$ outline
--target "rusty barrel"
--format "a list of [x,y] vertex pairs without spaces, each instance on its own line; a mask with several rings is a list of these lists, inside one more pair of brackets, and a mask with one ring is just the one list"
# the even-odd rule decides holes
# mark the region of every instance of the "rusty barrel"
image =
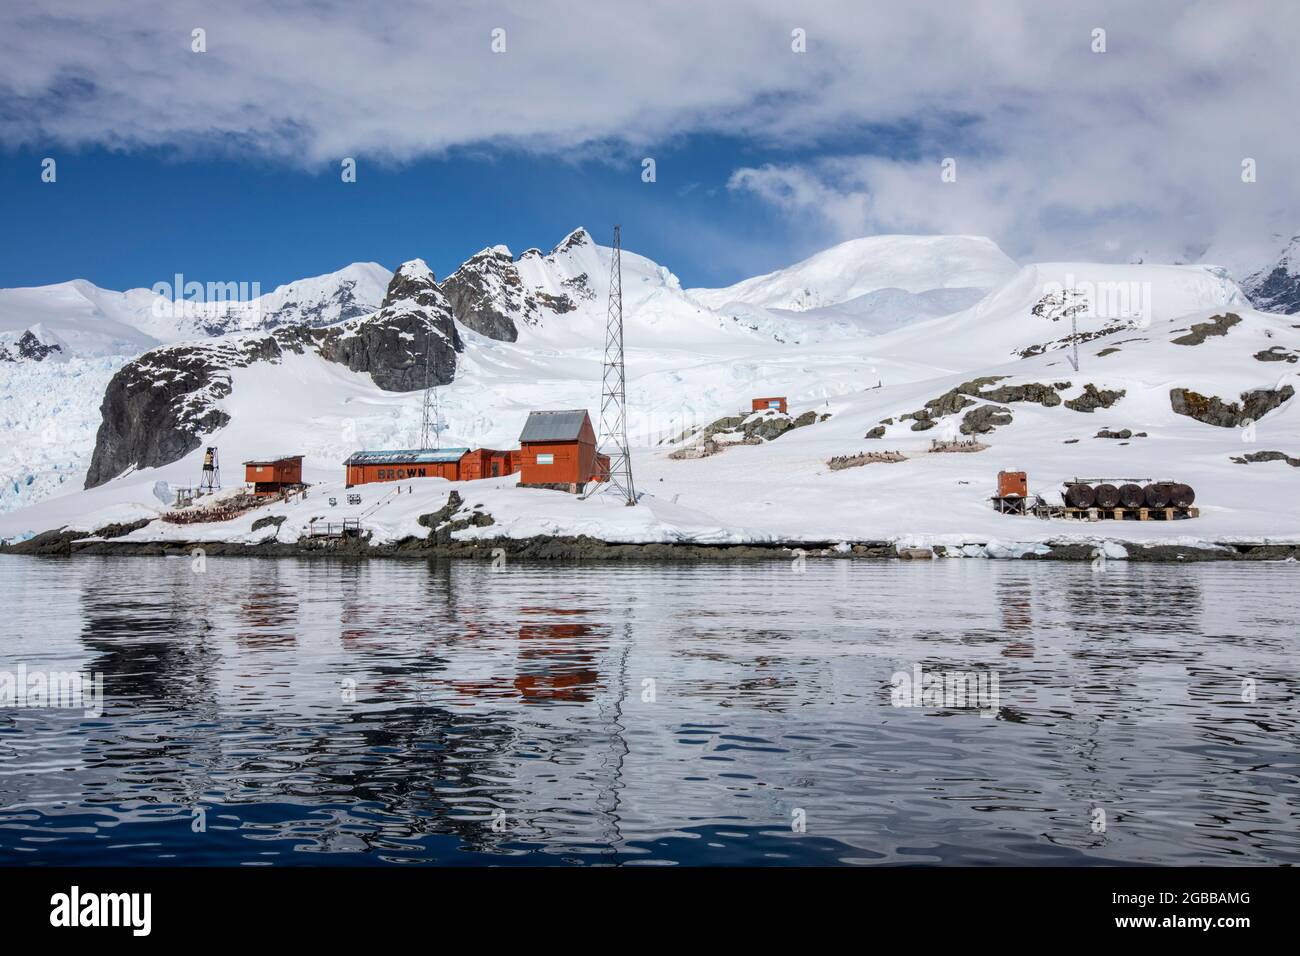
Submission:
[[1082,483],[1069,484],[1065,492],[1066,503],[1072,507],[1081,508],[1089,508],[1093,507],[1096,497],[1094,490],[1090,485]]
[[1162,483],[1152,483],[1146,485],[1143,489],[1144,498],[1147,506],[1153,508],[1163,508],[1169,506],[1169,485]]
[[1126,508],[1137,508],[1142,507],[1145,503],[1145,498],[1142,486],[1134,483],[1125,483],[1120,486],[1118,490],[1121,505]]
[[1170,504],[1179,508],[1187,508],[1191,506],[1195,500],[1195,493],[1191,486],[1181,483],[1172,483],[1168,486]]
[[1108,483],[1100,483],[1094,490],[1096,506],[1107,510],[1117,508],[1120,502],[1120,491],[1115,485]]

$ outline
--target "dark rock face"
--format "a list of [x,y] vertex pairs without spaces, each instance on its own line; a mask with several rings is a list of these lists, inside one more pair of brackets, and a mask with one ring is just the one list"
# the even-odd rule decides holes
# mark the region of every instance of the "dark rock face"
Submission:
[[869,430],[864,436],[865,439],[879,439],[884,437],[886,429],[883,425],[878,425]]
[[1225,336],[1230,328],[1242,322],[1239,316],[1233,312],[1214,316],[1207,322],[1193,324],[1187,333],[1177,338],[1171,340],[1172,344],[1191,346],[1199,345],[1205,342],[1208,337],[1215,336]]
[[59,344],[45,344],[30,330],[26,330],[11,349],[0,345],[0,361],[16,362],[22,360],[41,362],[50,355],[63,351]]
[[454,378],[458,353],[463,348],[448,304],[427,266],[418,261],[405,264],[393,277],[383,307],[372,315],[324,328],[288,324],[270,332],[217,341],[157,348],[122,367],[108,384],[101,407],[102,419],[86,480],[86,488],[99,486],[130,468],[156,467],[178,460],[201,446],[203,438],[227,424],[230,417],[215,404],[231,392],[231,369],[258,363],[278,364],[285,353],[302,353],[310,349],[326,359],[369,374],[377,386],[388,391],[409,391],[424,388],[427,381],[442,386]]
[[469,329],[495,340],[513,342],[517,340],[518,330],[509,312],[521,312],[523,305],[523,283],[512,260],[502,252],[487,250],[470,259],[440,285],[446,296],[456,320]]
[[[440,285],[456,320],[467,328],[493,339],[512,342],[518,339],[517,321],[534,326],[543,320],[545,312],[561,315],[578,308],[569,293],[553,294],[537,288],[530,288],[523,282],[516,264],[502,247],[482,251],[467,261]],[[564,281],[565,287],[582,298],[590,291],[584,274]],[[551,256],[570,248],[584,240],[574,241],[575,232]],[[541,256],[537,250],[530,249],[523,256]]]
[[960,428],[961,433],[965,435],[990,433],[998,426],[1010,424],[1013,420],[1009,409],[994,405],[983,405],[966,413],[962,421]]
[[387,391],[409,391],[424,388],[426,384],[443,385],[452,382],[458,355],[465,348],[453,321],[450,305],[437,284],[434,275],[420,259],[401,265],[391,280],[381,309],[371,316],[311,331],[316,349],[323,358],[345,365],[353,371],[369,373],[377,386]]
[[1294,387],[1287,385],[1277,390],[1263,389],[1242,393],[1240,402],[1226,403],[1216,396],[1205,396],[1189,389],[1175,388],[1170,390],[1171,409],[1177,414],[1184,415],[1207,424],[1230,428],[1256,421],[1294,396]]
[[1091,413],[1097,408],[1109,408],[1126,395],[1125,390],[1099,390],[1091,383],[1086,383],[1082,394],[1076,398],[1064,402],[1065,407],[1078,412]]
[[1300,258],[1300,236],[1294,236],[1275,262],[1249,276],[1241,283],[1241,287],[1253,305],[1261,311],[1283,314],[1300,313],[1300,270],[1296,265]]
[[101,406],[101,422],[84,487],[90,488],[103,484],[131,467],[146,468],[171,463],[201,446],[201,437],[227,425],[230,417],[214,404],[231,393],[231,369],[259,362],[278,362],[285,351],[302,352],[309,333],[302,327],[286,327],[273,333],[224,342],[169,346],[154,349],[122,367],[109,382]]

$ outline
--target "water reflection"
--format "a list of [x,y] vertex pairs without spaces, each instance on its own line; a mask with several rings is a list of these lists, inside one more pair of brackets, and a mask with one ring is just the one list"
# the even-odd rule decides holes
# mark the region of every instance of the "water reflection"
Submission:
[[[109,708],[99,720],[61,709],[0,711],[0,860],[7,862],[201,863],[564,862],[609,863],[1292,863],[1300,861],[1296,625],[1300,612],[1293,565],[1081,566],[1023,562],[813,563],[799,576],[783,564],[674,567],[514,566],[499,574],[469,564],[213,559],[197,574],[188,559],[36,561],[0,558],[5,593],[20,595],[0,646],[0,668],[81,668],[104,673]],[[892,706],[890,675],[917,667],[931,673],[997,673],[1001,695],[992,720],[962,705]]]

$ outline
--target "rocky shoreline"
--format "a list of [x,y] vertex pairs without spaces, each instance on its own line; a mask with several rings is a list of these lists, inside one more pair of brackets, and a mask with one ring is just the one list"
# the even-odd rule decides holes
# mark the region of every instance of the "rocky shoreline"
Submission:
[[[206,556],[338,558],[351,560],[377,558],[494,560],[615,562],[650,561],[691,563],[739,560],[791,560],[795,558],[910,560],[969,557],[960,547],[937,545],[932,548],[900,546],[891,541],[833,542],[779,542],[758,544],[708,545],[680,543],[618,543],[585,536],[538,536],[524,539],[494,538],[459,541],[434,532],[427,537],[411,537],[387,544],[372,544],[364,538],[304,539],[291,543],[270,540],[252,544],[204,541],[160,541],[142,542],[113,540],[112,533],[126,534],[135,529],[125,526],[91,533],[60,531],[47,532],[18,544],[0,545],[0,554],[58,557],[82,555],[140,556],[189,556],[199,549]],[[1300,545],[1258,543],[1206,544],[1201,546],[1122,543],[1129,561],[1163,563],[1198,561],[1265,561],[1300,560]],[[1030,551],[1016,557],[1020,560],[1095,561],[1100,553],[1097,544],[1048,541],[1042,554]]]

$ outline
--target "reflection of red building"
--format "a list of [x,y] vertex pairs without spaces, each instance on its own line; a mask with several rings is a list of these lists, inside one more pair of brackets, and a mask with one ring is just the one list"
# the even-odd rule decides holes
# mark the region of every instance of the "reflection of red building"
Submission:
[[244,462],[245,470],[245,481],[253,486],[253,495],[276,495],[302,484],[302,455],[287,455]]

